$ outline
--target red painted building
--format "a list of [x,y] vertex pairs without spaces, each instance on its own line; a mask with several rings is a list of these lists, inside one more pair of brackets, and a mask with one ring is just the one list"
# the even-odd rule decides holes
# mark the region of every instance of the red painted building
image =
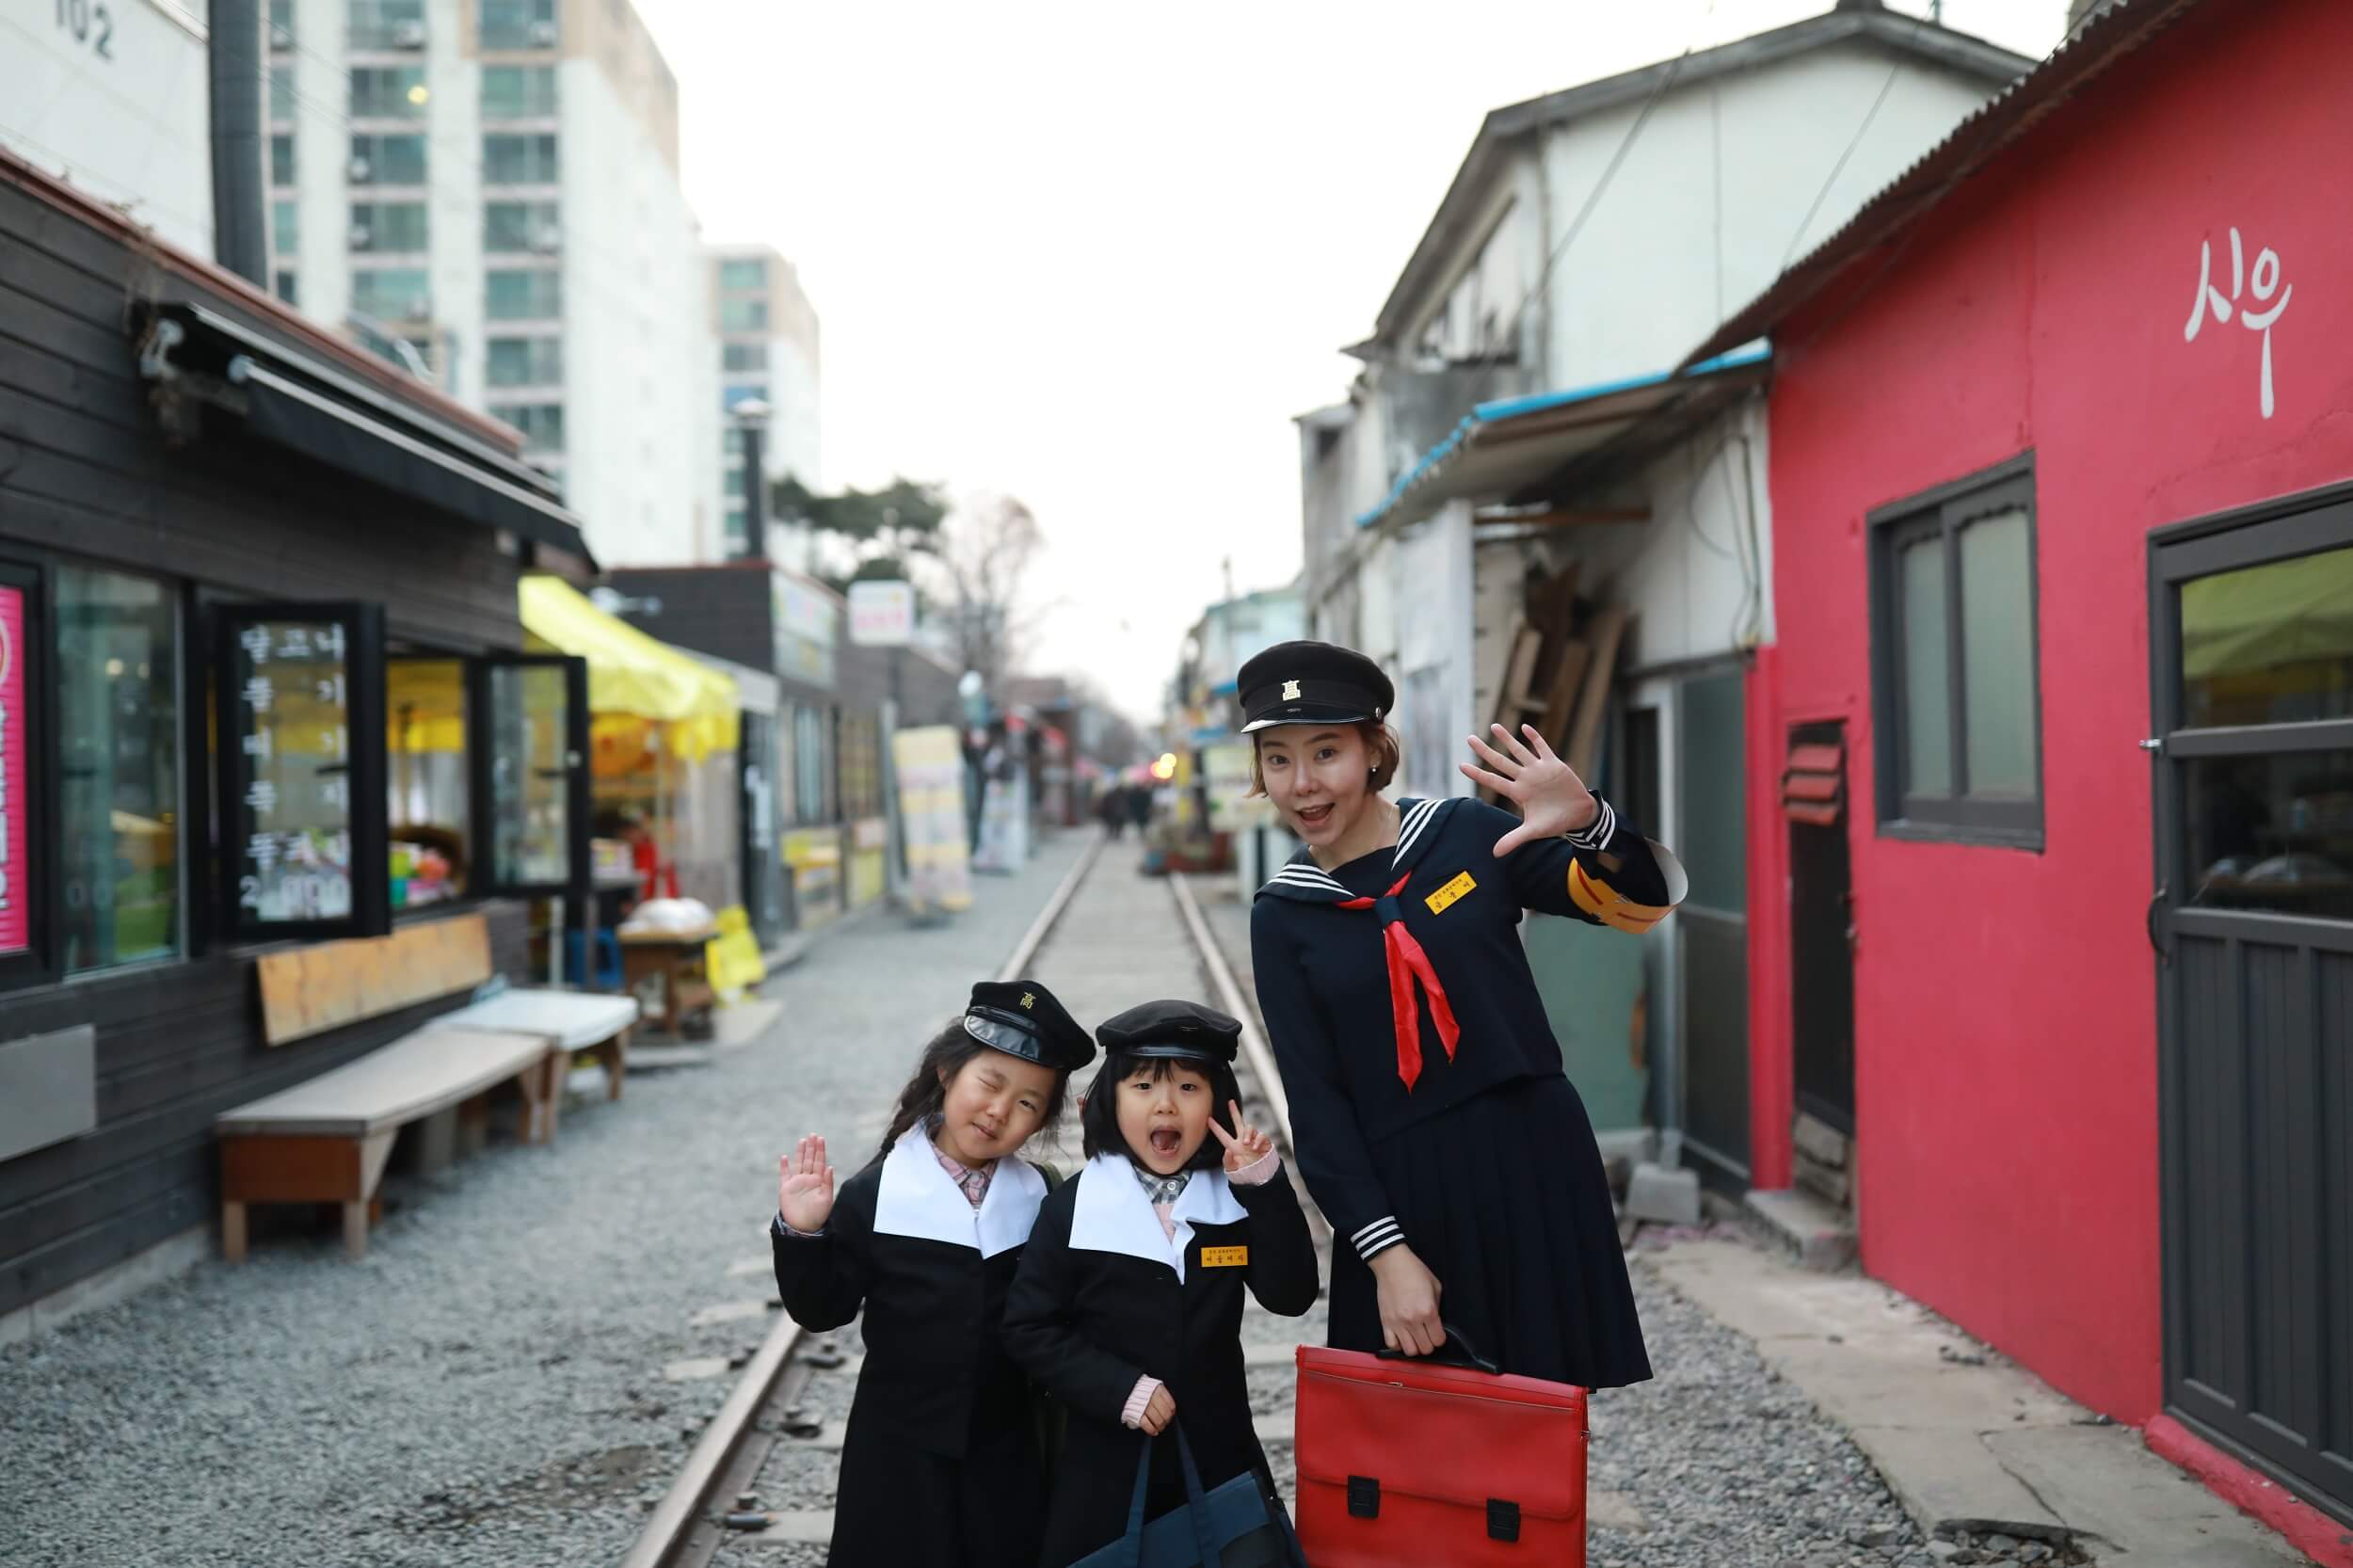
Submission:
[[1691,359],[1769,334],[1771,486],[1779,640],[1751,669],[1752,887],[1790,889],[1755,906],[1752,955],[1756,1185],[1788,1180],[1793,1098],[1849,1114],[1863,1264],[2091,1405],[2171,1442],[2185,1431],[2279,1479],[2329,1515],[2353,1523],[2353,213],[2343,185],[2353,158],[2353,8],[2331,0],[2137,0],[2109,11],[1886,190]]

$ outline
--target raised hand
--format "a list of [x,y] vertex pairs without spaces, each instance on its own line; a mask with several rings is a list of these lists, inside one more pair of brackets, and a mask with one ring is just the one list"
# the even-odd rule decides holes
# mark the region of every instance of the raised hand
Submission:
[[834,1205],[836,1173],[827,1161],[824,1138],[817,1135],[804,1136],[792,1155],[781,1157],[778,1210],[788,1226],[797,1231],[813,1233],[823,1229]]
[[1217,1136],[1225,1148],[1225,1168],[1229,1175],[1246,1169],[1275,1148],[1272,1138],[1245,1121],[1238,1101],[1229,1101],[1230,1116],[1238,1132],[1230,1135],[1212,1118],[1209,1124],[1210,1131]]
[[1503,748],[1499,750],[1474,735],[1467,744],[1486,765],[1460,764],[1465,776],[1517,804],[1524,822],[1497,841],[1493,853],[1501,858],[1524,843],[1590,827],[1600,808],[1593,793],[1568,764],[1561,760],[1532,726],[1522,725],[1522,740],[1498,724],[1490,728]]

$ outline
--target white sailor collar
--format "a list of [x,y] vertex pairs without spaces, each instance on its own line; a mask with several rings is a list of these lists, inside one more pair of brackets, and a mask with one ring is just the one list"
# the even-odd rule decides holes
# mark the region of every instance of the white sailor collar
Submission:
[[977,1250],[986,1259],[1026,1243],[1048,1189],[1042,1174],[1013,1154],[1000,1158],[978,1209],[941,1165],[924,1127],[920,1123],[898,1140],[881,1171],[873,1233],[940,1241]]
[[1195,1170],[1172,1208],[1175,1236],[1165,1235],[1149,1199],[1133,1174],[1132,1162],[1124,1152],[1105,1152],[1089,1160],[1077,1176],[1070,1243],[1072,1249],[1122,1254],[1173,1268],[1180,1284],[1185,1276],[1185,1259],[1196,1225],[1231,1224],[1247,1217],[1221,1169]]
[[[1359,897],[1315,863],[1309,851],[1304,847],[1258,889],[1257,896],[1273,895],[1307,903],[1335,904]],[[1462,797],[1400,800],[1401,821],[1399,840],[1392,856],[1392,871],[1400,874],[1410,872],[1429,844],[1437,839],[1445,819]]]

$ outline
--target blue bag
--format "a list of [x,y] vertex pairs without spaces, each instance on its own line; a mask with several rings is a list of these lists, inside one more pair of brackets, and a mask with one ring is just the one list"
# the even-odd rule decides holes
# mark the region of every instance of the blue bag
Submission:
[[1246,1471],[1205,1494],[1193,1456],[1180,1428],[1174,1426],[1188,1504],[1148,1523],[1144,1521],[1154,1439],[1144,1442],[1125,1535],[1078,1560],[1069,1568],[1307,1568],[1286,1510],[1265,1497],[1255,1471]]

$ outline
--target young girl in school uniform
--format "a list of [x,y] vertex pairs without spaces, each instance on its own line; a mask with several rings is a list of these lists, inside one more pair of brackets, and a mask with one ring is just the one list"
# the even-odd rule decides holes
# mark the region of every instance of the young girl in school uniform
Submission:
[[808,1137],[783,1160],[772,1250],[780,1296],[796,1323],[817,1332],[845,1325],[863,1309],[866,1354],[844,1439],[829,1564],[840,1568],[1032,1568],[1038,1548],[1045,1486],[1030,1385],[1000,1343],[1004,1301],[1048,1187],[1047,1176],[1016,1152],[1060,1117],[1069,1073],[1093,1059],[1094,1042],[1044,986],[1028,981],[975,984],[967,1012],[927,1045],[875,1159],[838,1187],[823,1137]]
[[[1040,1564],[1060,1568],[1124,1535],[1143,1444],[1176,1424],[1189,1441],[1205,1489],[1252,1472],[1271,1500],[1274,1490],[1252,1426],[1240,1334],[1244,1287],[1272,1313],[1296,1317],[1313,1305],[1319,1284],[1309,1227],[1271,1139],[1242,1121],[1232,1066],[1241,1027],[1231,1017],[1188,1001],[1157,1001],[1119,1014],[1097,1031],[1106,1057],[1081,1109],[1085,1166],[1046,1200],[1007,1304],[1003,1334],[1008,1351],[1067,1411],[1069,1444],[1051,1484]],[[1155,1445],[1146,1518],[1158,1518],[1187,1500],[1175,1444]]]

